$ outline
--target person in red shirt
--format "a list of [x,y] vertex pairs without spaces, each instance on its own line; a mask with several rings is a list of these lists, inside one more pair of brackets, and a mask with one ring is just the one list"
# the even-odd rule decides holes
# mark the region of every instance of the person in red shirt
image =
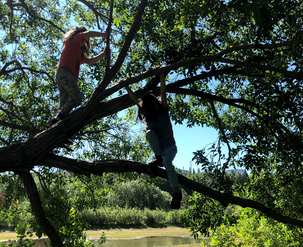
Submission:
[[59,95],[60,101],[58,115],[54,118],[52,118],[48,121],[49,127],[56,123],[65,117],[75,107],[79,106],[82,101],[82,95],[79,88],[77,83],[79,74],[79,69],[81,64],[85,63],[92,64],[98,61],[106,56],[106,51],[107,47],[104,48],[103,52],[91,58],[88,58],[91,45],[90,38],[95,37],[101,37],[105,39],[107,38],[108,34],[104,32],[89,31],[86,27],[82,26],[78,26],[65,33],[63,40],[63,50],[60,59],[59,64],[56,71],[55,78],[57,84],[59,89]]

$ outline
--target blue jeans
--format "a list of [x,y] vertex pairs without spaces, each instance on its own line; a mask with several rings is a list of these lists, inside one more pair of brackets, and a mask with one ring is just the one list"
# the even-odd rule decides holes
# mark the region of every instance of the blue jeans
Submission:
[[167,172],[168,177],[171,185],[173,188],[178,187],[179,187],[177,175],[175,169],[175,168],[172,163],[173,160],[177,152],[177,148],[175,144],[168,147],[162,148],[161,143],[160,145],[159,139],[156,133],[152,130],[147,130],[146,134],[146,138],[150,145],[156,157],[158,156],[162,156],[163,158],[163,164]]

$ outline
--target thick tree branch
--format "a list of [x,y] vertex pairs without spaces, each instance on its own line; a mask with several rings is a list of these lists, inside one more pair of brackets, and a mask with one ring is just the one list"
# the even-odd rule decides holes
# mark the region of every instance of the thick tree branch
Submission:
[[[271,71],[281,73],[288,76],[292,78],[301,78],[303,73],[294,72],[282,69],[275,68],[268,66],[259,65],[251,63],[241,62],[236,61],[227,59],[216,58],[217,54],[213,56],[207,56],[191,58],[186,60],[178,61],[178,62],[157,68],[150,69],[138,75],[127,79],[123,82],[113,86],[104,93],[103,99],[110,95],[114,92],[126,86],[156,75],[163,73],[166,74],[173,70],[177,69],[181,67],[185,67],[196,64],[207,62],[221,62],[233,64],[238,65],[235,67],[231,67],[218,70],[214,70],[209,72],[203,72],[199,75],[179,81],[179,87],[185,86],[191,82],[208,78],[212,76],[217,76],[225,74],[237,74],[247,76],[257,76],[249,74],[240,71],[235,70],[240,67],[251,67],[258,68],[262,71]],[[261,75],[256,75],[259,77]]]
[[[153,176],[157,176],[166,179],[168,179],[166,171],[160,168],[152,168],[149,166],[139,162],[124,160],[107,160],[103,161],[89,162],[60,157],[50,154],[44,159],[43,164],[50,167],[55,167],[73,172],[77,174],[90,175],[90,174],[101,175],[105,172],[123,173],[124,172],[135,172],[142,173]],[[282,223],[295,225],[303,228],[303,221],[284,216],[260,203],[255,201],[221,193],[199,183],[189,179],[179,174],[178,175],[178,180],[180,184],[190,189],[198,192],[222,203],[223,205],[232,204],[238,205],[242,207],[248,207],[253,208]]]
[[[167,74],[172,70],[179,68],[178,66],[184,66],[186,63],[177,62],[177,63],[172,64],[158,68],[152,68],[136,76],[131,77],[124,80],[123,82],[116,84],[100,93],[100,99],[104,99],[109,96],[128,85],[130,85],[145,79],[162,73]],[[243,71],[236,70],[238,67],[229,67],[222,69],[218,70],[214,70],[207,72],[203,72],[199,75],[188,78],[183,79],[176,82],[167,86],[167,90],[172,90],[172,88],[176,89],[187,85],[196,81],[211,78],[215,76],[218,76],[226,74],[232,74],[243,75]],[[189,63],[188,64],[194,61],[194,59],[185,60]],[[249,74],[245,73],[244,76],[256,76]],[[194,62],[197,63],[197,60]]]

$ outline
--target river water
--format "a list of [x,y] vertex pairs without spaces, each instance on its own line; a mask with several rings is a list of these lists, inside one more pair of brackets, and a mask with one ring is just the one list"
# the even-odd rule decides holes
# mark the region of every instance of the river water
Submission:
[[152,246],[155,247],[166,246],[187,245],[200,244],[202,240],[200,239],[177,237],[162,236],[160,237],[146,237],[138,239],[124,240],[107,240],[105,244],[101,245],[103,246],[110,247],[148,247]]
[[[198,239],[183,237],[158,236],[156,237],[145,237],[136,239],[114,240],[107,240],[105,244],[100,245],[100,247],[152,247],[150,246],[155,247],[183,245],[192,245],[196,244],[198,245],[203,241],[202,239]],[[34,247],[44,247],[46,242],[50,243],[49,242],[49,241],[45,239],[43,240],[36,240],[34,241],[35,243]],[[5,244],[8,242],[2,241],[1,242],[1,243]],[[93,241],[95,246],[96,245],[98,244]]]

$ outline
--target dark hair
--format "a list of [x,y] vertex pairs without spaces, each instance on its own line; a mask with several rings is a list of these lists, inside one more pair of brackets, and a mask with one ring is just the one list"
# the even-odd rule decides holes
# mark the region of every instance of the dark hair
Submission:
[[[87,31],[89,30],[86,27],[82,26],[77,26],[65,33],[63,40],[63,44],[64,43],[73,37],[75,34]],[[86,45],[81,46],[81,55],[87,57],[89,56],[89,52],[91,47],[91,42],[89,38],[86,43]]]
[[[138,112],[138,118],[141,120],[151,121],[156,115],[160,109],[161,104],[157,97],[153,94],[151,94],[144,96],[142,100],[141,98],[139,105],[140,105]],[[158,105],[158,110],[155,109],[155,106]]]

